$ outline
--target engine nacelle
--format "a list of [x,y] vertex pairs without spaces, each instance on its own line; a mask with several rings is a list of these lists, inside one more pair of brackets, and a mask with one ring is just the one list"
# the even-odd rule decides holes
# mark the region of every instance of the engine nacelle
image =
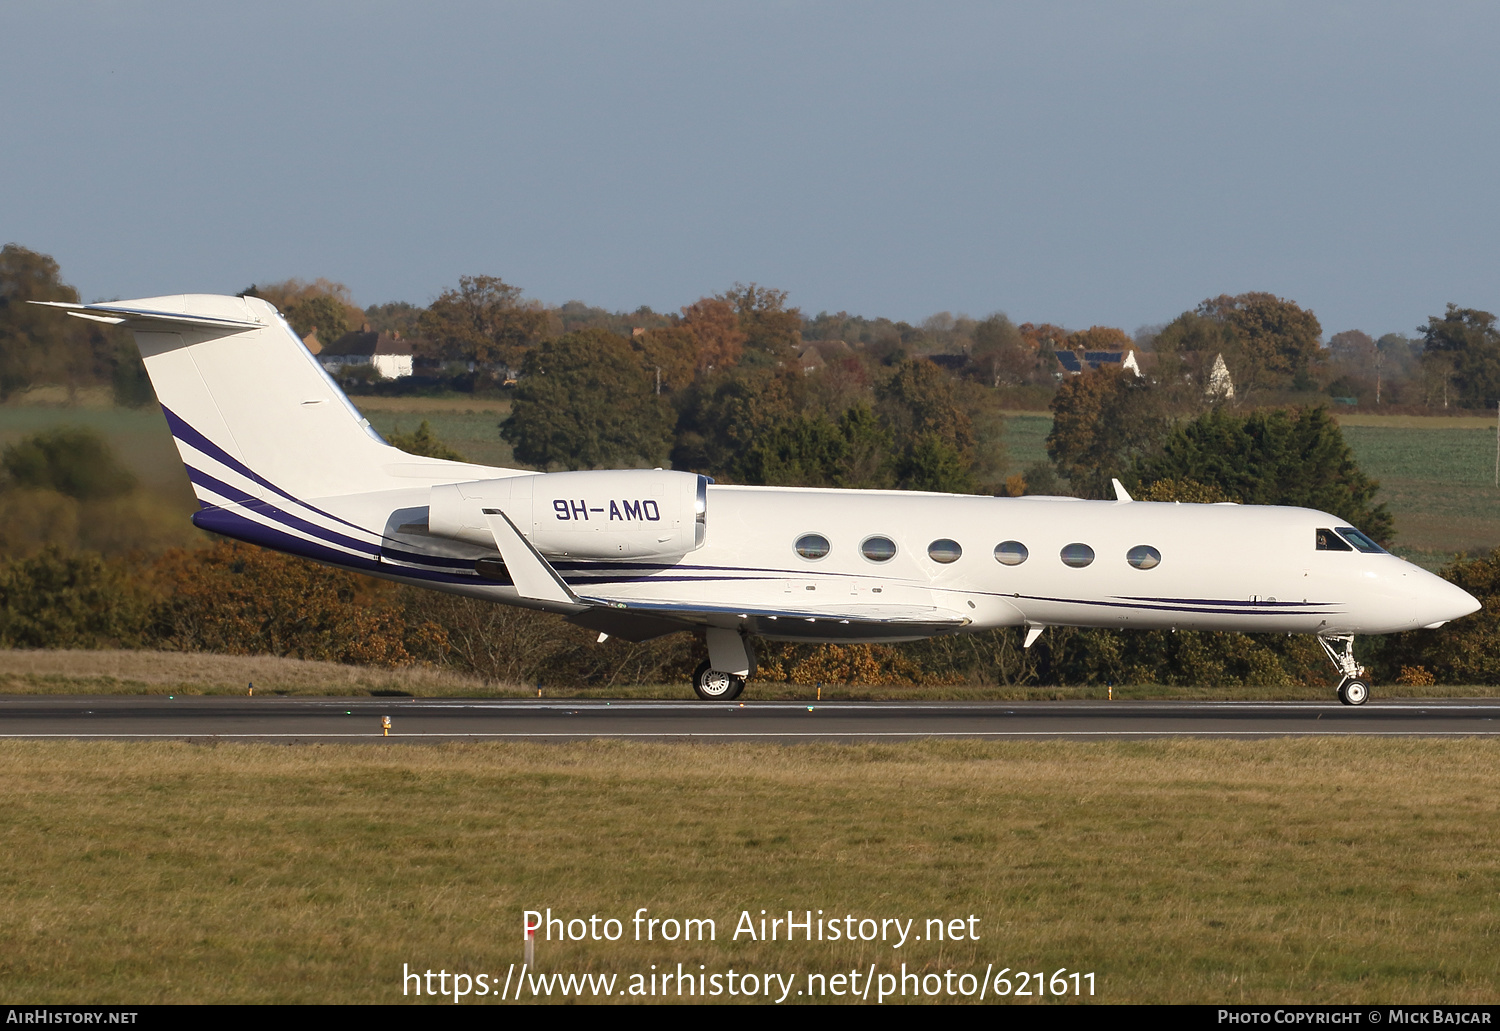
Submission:
[[495,545],[483,509],[501,510],[540,553],[547,557],[632,558],[681,556],[702,546],[706,533],[707,477],[685,472],[656,470],[554,472],[431,487],[428,532],[485,546]]

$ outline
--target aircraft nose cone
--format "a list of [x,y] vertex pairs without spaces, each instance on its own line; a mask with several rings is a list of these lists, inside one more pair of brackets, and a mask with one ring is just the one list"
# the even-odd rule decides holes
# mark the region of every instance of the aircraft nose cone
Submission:
[[1481,603],[1466,591],[1434,575],[1428,582],[1423,596],[1418,603],[1418,623],[1425,627],[1432,627],[1477,611],[1482,607]]

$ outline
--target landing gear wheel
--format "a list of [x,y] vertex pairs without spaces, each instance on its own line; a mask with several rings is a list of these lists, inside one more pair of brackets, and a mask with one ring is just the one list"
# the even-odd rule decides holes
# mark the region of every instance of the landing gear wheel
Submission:
[[1338,690],[1338,696],[1341,703],[1350,706],[1357,706],[1362,705],[1369,699],[1369,685],[1365,681],[1355,678],[1343,681]]
[[705,660],[698,666],[693,675],[693,684],[695,692],[700,699],[715,701],[729,701],[737,697],[744,688],[745,679],[720,671],[711,669],[709,661]]

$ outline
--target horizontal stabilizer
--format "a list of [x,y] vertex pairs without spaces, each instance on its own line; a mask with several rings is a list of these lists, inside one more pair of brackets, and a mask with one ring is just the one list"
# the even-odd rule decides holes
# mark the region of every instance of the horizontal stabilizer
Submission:
[[485,507],[483,514],[504,562],[508,574],[521,597],[533,600],[573,606],[584,604],[545,560],[523,536],[502,510]]
[[239,320],[207,315],[168,312],[107,304],[80,304],[65,302],[31,301],[30,303],[62,309],[70,316],[120,326],[127,329],[151,332],[164,332],[174,330],[222,331],[232,333],[265,328],[265,323]]

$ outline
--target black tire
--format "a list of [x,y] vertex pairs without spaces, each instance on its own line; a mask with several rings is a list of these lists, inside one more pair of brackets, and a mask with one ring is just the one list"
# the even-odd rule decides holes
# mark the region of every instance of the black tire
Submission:
[[1370,684],[1354,677],[1343,682],[1338,689],[1338,696],[1341,703],[1345,705],[1354,706],[1361,706],[1368,700],[1370,693]]
[[693,675],[693,684],[695,692],[700,699],[711,701],[730,701],[737,697],[745,686],[745,679],[712,669],[707,659],[698,666]]

